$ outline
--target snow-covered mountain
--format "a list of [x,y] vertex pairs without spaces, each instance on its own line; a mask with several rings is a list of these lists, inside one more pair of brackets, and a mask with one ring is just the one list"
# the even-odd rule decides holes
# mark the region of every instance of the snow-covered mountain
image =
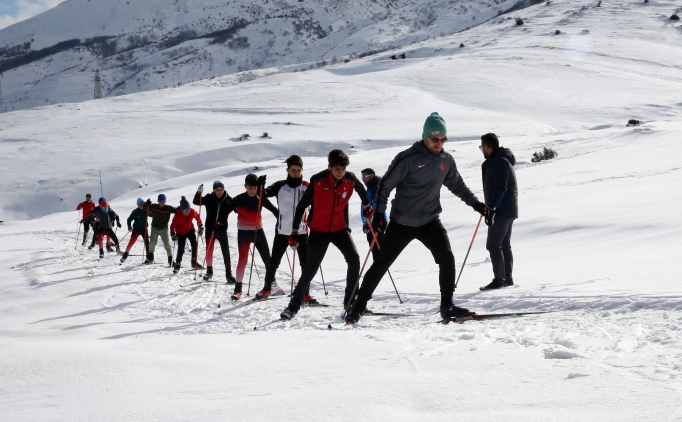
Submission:
[[102,94],[106,97],[181,85],[190,82],[253,69],[275,68],[279,71],[307,70],[370,53],[460,31],[486,21],[506,11],[532,4],[533,0],[432,0],[428,1],[396,0],[243,0],[236,1],[191,0],[67,0],[51,10],[0,31],[0,56],[5,110],[11,111],[49,104],[81,101],[93,98],[95,69],[101,70]]

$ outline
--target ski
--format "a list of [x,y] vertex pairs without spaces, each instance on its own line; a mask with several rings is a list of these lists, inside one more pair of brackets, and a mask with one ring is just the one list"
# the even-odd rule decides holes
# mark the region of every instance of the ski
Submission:
[[254,331],[267,327],[274,324],[278,322],[285,322],[287,321],[280,318],[278,318],[276,319],[271,321],[263,325],[254,327]]
[[232,307],[226,309],[222,309],[214,311],[214,314],[219,315],[225,314],[246,306],[252,304],[274,299],[283,298],[287,296],[281,295],[283,296],[269,297],[261,299],[256,299],[256,298],[243,302],[239,303],[239,304]]
[[528,315],[534,315],[551,313],[562,312],[571,310],[575,308],[574,306],[567,309],[546,311],[513,312],[509,313],[485,314],[476,314],[468,315],[460,317],[444,319],[438,322],[445,324],[447,324],[450,322],[463,323],[467,321],[480,321],[490,319],[512,317]]
[[332,306],[328,304],[324,304],[317,302],[310,302],[308,303],[304,303],[303,302],[302,307],[329,307]]
[[370,310],[366,310],[363,316],[379,316],[400,317],[409,317],[416,316],[418,315],[408,314],[393,313],[379,312],[375,312]]
[[204,284],[213,283],[217,283],[217,281],[205,281],[201,280],[203,281],[194,282],[189,284],[184,285],[180,285],[182,288],[191,286]]

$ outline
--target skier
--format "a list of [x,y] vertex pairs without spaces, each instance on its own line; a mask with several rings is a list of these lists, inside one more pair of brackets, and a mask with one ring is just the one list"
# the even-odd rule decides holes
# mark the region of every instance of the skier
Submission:
[[236,272],[236,284],[232,299],[237,300],[242,296],[242,283],[250,252],[250,246],[255,240],[255,245],[267,269],[270,263],[270,255],[268,243],[263,228],[261,211],[259,204],[273,213],[276,218],[279,210],[265,197],[260,198],[259,193],[265,183],[265,176],[258,177],[254,174],[248,174],[245,179],[245,186],[246,192],[236,196],[233,200],[231,205],[238,216],[238,262]]
[[[98,223],[97,219],[92,220],[93,233],[93,237],[91,243],[88,248],[90,250],[94,248],[97,243],[98,237]],[[106,243],[108,252],[112,252],[111,245],[110,247],[111,242],[111,238],[107,235],[106,237],[107,239]],[[99,205],[94,209],[101,208],[101,203],[106,201],[105,197],[100,197],[97,202]]]
[[169,267],[173,265],[172,247],[171,247],[168,228],[171,213],[175,213],[176,209],[170,205],[166,205],[166,198],[165,194],[159,194],[157,199],[158,203],[153,205],[149,198],[145,204],[145,210],[150,212],[152,216],[150,239],[148,247],[147,258],[143,264],[150,264],[154,262],[154,253],[156,245],[160,236],[167,254]]
[[119,263],[124,263],[128,256],[131,249],[139,236],[143,236],[143,241],[145,248],[145,250],[148,254],[149,237],[147,231],[147,211],[145,208],[145,202],[141,197],[136,200],[137,206],[131,213],[127,220],[128,231],[131,232],[131,237],[124,253]]
[[313,176],[305,193],[298,204],[292,224],[292,233],[288,241],[291,246],[296,246],[296,239],[304,212],[311,206],[308,222],[310,230],[308,241],[308,251],[307,262],[288,306],[279,316],[284,320],[289,320],[296,315],[304,301],[304,295],[308,290],[312,279],[316,274],[330,243],[334,244],[342,253],[348,265],[344,304],[348,300],[358,279],[360,268],[360,260],[348,226],[348,203],[354,190],[358,193],[363,204],[363,210],[366,218],[372,219],[373,209],[369,204],[365,189],[353,173],[345,171],[350,162],[348,157],[342,150],[332,150],[328,155],[328,169]]
[[[440,203],[440,190],[443,185],[468,205],[483,215],[487,209],[467,187],[457,169],[454,158],[442,148],[447,139],[446,123],[438,113],[432,113],[425,121],[421,141],[417,142],[394,158],[377,189],[377,211],[371,225],[375,231],[386,231],[378,254],[365,276],[358,294],[352,307],[346,315],[346,323],[353,324],[361,318],[374,291],[389,267],[412,240],[417,239],[429,249],[440,269],[439,281],[441,294],[440,314],[443,319],[471,314],[469,310],[454,305],[452,301],[455,279],[455,262],[447,232],[438,217],[442,210]],[[384,217],[389,195],[396,188],[388,228]]]
[[107,200],[100,202],[100,206],[95,208],[86,218],[81,220],[82,225],[97,219],[98,223],[97,235],[99,247],[99,255],[100,259],[104,257],[103,243],[103,239],[105,235],[109,236],[115,243],[117,253],[121,254],[118,240],[112,228],[115,220],[117,227],[121,227],[120,221],[118,216],[109,206]]
[[[92,196],[88,193],[86,196],[86,200],[78,204],[76,210],[82,210],[82,219],[84,219],[97,207],[92,201]],[[93,225],[91,224],[85,224],[84,227],[84,233],[83,238],[82,245],[85,245],[86,243],[90,227]],[[94,235],[94,228],[93,230],[93,237]]]
[[[277,198],[279,212],[274,239],[270,263],[267,267],[264,286],[262,290],[256,294],[256,299],[266,298],[271,294],[276,272],[289,245],[288,239],[292,234],[291,229],[296,209],[309,184],[302,176],[303,166],[302,158],[297,155],[292,155],[286,160],[287,166],[287,178],[273,184],[265,190],[264,196]],[[307,257],[307,239],[306,226],[303,221],[298,227],[299,233],[294,236],[296,241],[301,271],[305,268]],[[307,291],[304,297],[304,302],[314,301]]]
[[204,233],[204,228],[198,212],[191,208],[189,203],[183,195],[181,198],[180,205],[177,209],[170,227],[171,235],[171,239],[178,242],[178,247],[177,256],[175,261],[173,273],[177,273],[180,270],[182,258],[184,254],[186,241],[189,240],[190,244],[192,257],[191,262],[191,269],[197,269],[200,267],[197,261],[197,234],[192,220],[197,220],[198,230],[199,237]]
[[213,183],[213,192],[202,197],[203,189],[203,184],[199,186],[193,200],[193,205],[202,205],[206,207],[206,228],[205,232],[206,242],[206,273],[203,278],[205,282],[209,280],[213,277],[213,256],[215,241],[219,241],[226,269],[226,278],[228,284],[233,284],[237,282],[232,274],[231,267],[227,229],[228,224],[227,219],[230,213],[234,209],[231,205],[232,199],[225,190],[224,185],[220,180]]
[[[370,206],[376,209],[376,204],[375,200],[377,192],[377,188],[382,179],[381,177],[376,176],[375,171],[369,167],[361,171],[363,183],[365,184],[367,190],[367,194]],[[371,222],[364,218],[364,213],[361,213],[361,219],[363,223],[363,231],[366,235],[368,243],[371,246],[373,240],[373,236],[369,226]],[[383,232],[376,231],[377,237],[377,243],[381,246],[383,238]],[[373,248],[372,253],[373,259],[376,255],[379,250],[379,248]],[[384,212],[383,220],[387,220],[387,216]]]
[[487,286],[479,288],[482,290],[496,289],[513,285],[512,271],[513,267],[513,258],[510,240],[511,238],[513,221],[518,217],[518,191],[514,166],[516,162],[514,155],[509,149],[500,147],[498,137],[493,133],[482,135],[480,148],[485,159],[482,166],[483,187],[485,202],[489,210],[484,221],[489,226],[486,247],[489,252],[493,267],[494,279]]

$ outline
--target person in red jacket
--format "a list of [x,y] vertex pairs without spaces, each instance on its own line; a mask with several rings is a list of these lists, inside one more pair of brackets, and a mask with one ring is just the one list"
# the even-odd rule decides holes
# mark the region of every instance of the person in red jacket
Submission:
[[294,248],[297,242],[296,238],[303,215],[307,208],[311,207],[308,218],[309,233],[307,248],[308,253],[306,266],[301,276],[288,306],[279,316],[284,320],[290,320],[297,314],[304,300],[304,295],[308,291],[311,281],[316,274],[330,244],[334,244],[340,251],[348,264],[344,305],[346,304],[359,277],[360,259],[348,226],[348,203],[354,191],[360,196],[366,218],[371,221],[373,210],[369,203],[365,188],[352,172],[345,172],[350,160],[342,150],[332,150],[328,155],[328,169],[313,176],[306,191],[297,206],[288,243]]
[[197,221],[199,237],[203,234],[204,228],[199,213],[192,208],[184,196],[182,196],[180,204],[175,213],[170,228],[171,236],[172,240],[178,242],[178,247],[177,256],[174,265],[173,273],[177,273],[181,267],[181,263],[185,250],[186,241],[189,240],[191,249],[192,259],[191,263],[192,269],[197,269],[201,267],[197,262],[197,235],[194,225],[193,220]]
[[[92,196],[88,193],[86,196],[86,200],[78,204],[76,210],[82,210],[82,219],[84,219],[96,208],[96,204],[92,200]],[[93,224],[85,224],[84,227],[84,233],[83,238],[82,245],[85,245],[89,232],[90,228]]]

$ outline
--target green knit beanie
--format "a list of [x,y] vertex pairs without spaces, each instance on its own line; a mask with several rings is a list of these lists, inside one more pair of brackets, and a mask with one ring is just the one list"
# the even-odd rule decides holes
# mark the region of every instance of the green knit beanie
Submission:
[[434,112],[426,119],[423,130],[422,139],[426,139],[434,135],[438,135],[447,136],[447,131],[446,124],[442,117],[436,112]]

